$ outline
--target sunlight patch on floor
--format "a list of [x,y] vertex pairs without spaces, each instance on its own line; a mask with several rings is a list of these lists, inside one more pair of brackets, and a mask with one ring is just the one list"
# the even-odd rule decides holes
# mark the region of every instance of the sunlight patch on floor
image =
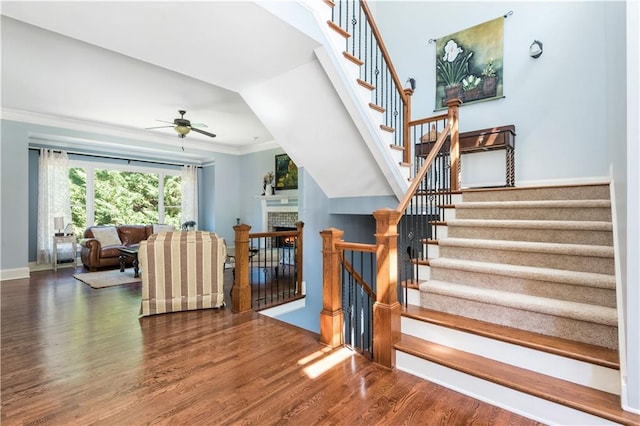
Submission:
[[354,355],[354,352],[351,350],[343,347],[324,358],[315,362],[307,367],[303,369],[304,373],[311,379],[317,378],[335,366]]
[[314,360],[320,357],[333,350],[332,348],[327,347],[315,352],[303,358],[302,358],[298,361],[298,365],[305,365]]

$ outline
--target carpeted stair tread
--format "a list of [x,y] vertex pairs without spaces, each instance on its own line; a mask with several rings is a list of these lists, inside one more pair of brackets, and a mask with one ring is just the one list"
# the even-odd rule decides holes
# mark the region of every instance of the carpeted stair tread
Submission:
[[549,220],[508,220],[486,219],[449,219],[446,226],[475,227],[508,228],[539,229],[562,230],[610,231],[612,231],[612,226],[611,222],[601,221],[571,221]]
[[497,275],[561,283],[588,287],[601,288],[615,290],[616,284],[614,275],[565,270],[498,263],[485,262],[469,260],[464,260],[442,257],[430,259],[430,266],[433,268],[442,268]]
[[485,249],[518,251],[563,255],[586,256],[591,257],[614,258],[614,253],[613,247],[597,245],[572,244],[522,241],[491,240],[483,239],[450,238],[439,239],[439,247],[459,247]]
[[486,188],[464,189],[462,198],[466,201],[490,201],[488,200],[499,201],[534,200],[566,199],[609,199],[610,195],[609,182],[603,182],[601,183],[561,185],[551,186],[521,186],[509,188]]
[[619,369],[619,356],[617,350],[553,336],[547,335],[457,315],[425,308],[420,306],[409,304],[403,308],[402,315],[409,318],[484,337],[577,360],[613,369]]
[[564,208],[608,208],[612,205],[609,200],[595,199],[597,200],[536,200],[514,201],[485,201],[463,202],[454,204],[456,209],[499,209],[528,208],[526,209],[537,208],[545,209]]
[[490,289],[479,288],[466,285],[450,283],[436,280],[431,280],[420,285],[420,293],[433,293],[477,302],[544,314],[604,325],[613,327],[617,326],[617,316],[616,309],[607,307],[575,302],[560,300]]
[[616,395],[566,381],[490,359],[455,349],[402,333],[400,340],[395,346],[396,349],[409,354],[482,379],[531,395],[625,425],[637,425],[640,416],[623,411],[620,407],[620,398]]

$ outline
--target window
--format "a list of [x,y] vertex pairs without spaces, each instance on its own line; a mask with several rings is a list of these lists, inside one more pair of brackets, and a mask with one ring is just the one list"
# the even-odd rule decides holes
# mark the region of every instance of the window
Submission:
[[165,223],[173,225],[179,228],[181,216],[180,170],[160,169],[112,164],[83,162],[71,160],[69,172],[72,215],[72,221],[77,235],[82,234],[88,225]]

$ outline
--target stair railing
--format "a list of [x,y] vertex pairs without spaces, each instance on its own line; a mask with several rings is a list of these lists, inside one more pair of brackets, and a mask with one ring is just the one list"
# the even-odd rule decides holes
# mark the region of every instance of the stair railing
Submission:
[[[410,187],[396,209],[376,210],[375,279],[370,287],[375,298],[372,311],[373,349],[373,361],[391,368],[395,366],[395,345],[400,339],[400,299],[406,304],[408,299],[408,287],[418,285],[418,264],[428,264],[427,248],[432,239],[437,237],[437,228],[443,221],[443,207],[451,203],[451,193],[459,191],[460,164],[459,159],[458,123],[459,98],[448,101],[448,113],[410,122],[412,87],[403,89],[366,0],[325,0],[332,8],[332,20],[327,23],[346,38],[344,57],[361,66],[358,84],[373,91],[370,107],[383,113],[384,119],[381,129],[393,133],[394,145],[404,150],[403,162],[414,164]],[[345,315],[342,299],[343,282],[341,276],[343,265],[345,242],[341,240],[344,231],[331,228],[321,232],[323,243],[323,309],[320,316],[320,341],[333,348],[345,344]]]
[[[420,166],[407,192],[396,209],[382,209],[374,212],[376,223],[375,266],[376,270],[375,279],[370,286],[376,298],[373,308],[372,328],[373,332],[373,361],[391,368],[395,367],[395,353],[394,344],[400,340],[400,300],[407,304],[409,286],[417,284],[417,276],[404,274],[404,270],[418,271],[418,264],[427,260],[426,249],[417,256],[411,252],[417,245],[426,246],[429,238],[435,234],[442,218],[441,213],[443,207],[451,202],[451,193],[459,190],[458,131],[458,111],[461,100],[455,99],[448,102],[448,112],[446,116],[442,115],[410,122],[412,140],[418,140],[417,144],[431,144],[414,148],[418,155]],[[335,347],[345,344],[344,333],[343,283],[341,275],[343,248],[351,246],[341,239],[343,231],[331,228],[321,232],[323,243],[323,309],[320,316],[320,341],[328,346]],[[409,257],[403,257],[403,253],[408,253]]]
[[337,0],[332,2],[332,18],[328,24],[346,37],[344,56],[360,66],[360,74],[358,83],[372,91],[370,107],[383,113],[383,122],[380,126],[382,130],[393,133],[393,145],[404,148],[404,162],[410,163],[410,151],[404,146],[409,114],[411,89],[405,90],[401,81],[391,61],[390,56],[383,41],[370,9],[365,0]]
[[235,236],[235,246],[232,253],[233,259],[233,285],[231,291],[232,312],[237,313],[253,310],[258,310],[288,302],[302,297],[303,265],[303,222],[296,222],[296,230],[258,233],[249,233],[251,226],[246,224],[241,224],[234,226]]
[[400,285],[404,290],[402,300],[406,306],[408,299],[408,290],[412,288],[417,289],[421,281],[420,272],[420,265],[429,266],[429,248],[437,243],[440,227],[446,224],[444,214],[446,207],[452,205],[452,195],[459,190],[460,164],[458,160],[458,112],[461,100],[456,99],[448,101],[448,113],[410,122],[410,135],[413,148],[416,173],[408,190],[396,209],[402,215],[398,225],[399,241],[398,272]]

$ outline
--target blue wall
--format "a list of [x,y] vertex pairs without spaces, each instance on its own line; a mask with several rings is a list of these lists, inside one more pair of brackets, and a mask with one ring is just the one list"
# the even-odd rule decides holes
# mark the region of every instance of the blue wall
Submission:
[[0,251],[0,270],[4,271],[28,267],[28,247],[29,243],[28,214],[28,160],[27,139],[30,126],[26,124],[2,120],[0,151],[0,186],[2,198],[0,209],[1,242]]

